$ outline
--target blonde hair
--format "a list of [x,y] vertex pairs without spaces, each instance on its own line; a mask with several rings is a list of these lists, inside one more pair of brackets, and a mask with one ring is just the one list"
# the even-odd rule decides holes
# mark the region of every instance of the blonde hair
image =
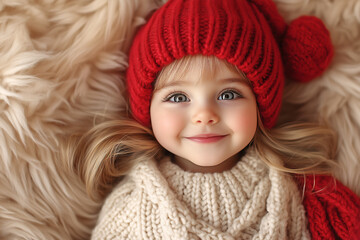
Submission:
[[[150,129],[129,118],[108,121],[93,127],[76,142],[72,141],[69,145],[67,151],[73,161],[72,166],[86,184],[88,194],[92,197],[103,196],[112,188],[114,184],[127,174],[136,163],[147,158],[161,158],[165,153],[164,149],[159,145]],[[306,123],[292,123],[268,130],[264,128],[261,121],[260,114],[258,114],[258,127],[252,143],[260,158],[270,167],[275,168],[283,172],[302,174],[331,173],[336,165],[334,159],[336,152],[336,134],[329,128],[320,124]],[[202,72],[206,74],[217,68],[227,66],[230,70],[240,72],[236,67],[214,57],[191,57],[177,60],[161,71],[154,89],[159,89],[166,79],[181,78],[187,69],[192,67],[207,66],[207,71]]]
[[275,168],[283,172],[298,174],[332,174],[337,165],[334,159],[337,151],[337,137],[334,131],[327,126],[314,123],[288,123],[284,125],[276,127],[270,130],[265,129],[259,118],[257,131],[254,137],[253,144],[256,151],[261,159],[270,167]]
[[215,75],[215,73],[218,69],[226,67],[226,68],[235,73],[245,77],[250,85],[250,81],[246,77],[244,73],[237,68],[236,66],[231,64],[224,60],[220,60],[220,59],[214,56],[207,56],[205,57],[201,55],[188,55],[173,62],[169,65],[163,68],[158,75],[157,79],[154,82],[154,91],[160,89],[169,81],[177,81],[182,79],[188,71],[196,70],[195,72],[199,72],[199,76],[203,76],[198,79],[206,79],[211,77]]
[[130,171],[133,166],[144,158],[151,158],[162,155],[163,151],[161,147],[157,142],[150,129],[143,126],[134,120],[130,119],[119,119],[117,120],[111,120],[98,124],[81,136],[74,135],[68,142],[63,151],[71,160],[69,167],[79,175],[85,184],[88,195],[94,199],[101,198],[107,194],[111,190],[112,186]]

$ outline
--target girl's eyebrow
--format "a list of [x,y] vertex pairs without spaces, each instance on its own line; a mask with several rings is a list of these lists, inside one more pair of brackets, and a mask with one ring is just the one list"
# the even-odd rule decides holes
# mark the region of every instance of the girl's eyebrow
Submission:
[[249,81],[245,78],[241,78],[239,77],[237,78],[230,78],[220,79],[219,81],[226,83],[235,83],[233,82],[238,83],[245,84],[249,86],[250,86],[250,85]]
[[[193,83],[190,81],[179,80],[176,80],[172,81],[168,81],[163,84],[162,84],[156,89],[154,90],[159,90],[165,88],[177,86],[183,86],[190,85]],[[246,79],[242,77],[234,77],[232,78],[225,78],[223,79],[221,78],[217,80],[223,83],[236,83],[245,84],[249,86],[250,86],[249,81]]]
[[169,81],[165,83],[160,87],[162,88],[176,86],[182,86],[191,84],[191,82],[189,81],[177,80],[173,80],[175,81]]
[[175,80],[173,81],[167,81],[158,85],[157,87],[155,84],[154,92],[159,91],[159,90],[171,87],[178,86],[184,86],[189,84],[191,83],[186,81],[180,80]]

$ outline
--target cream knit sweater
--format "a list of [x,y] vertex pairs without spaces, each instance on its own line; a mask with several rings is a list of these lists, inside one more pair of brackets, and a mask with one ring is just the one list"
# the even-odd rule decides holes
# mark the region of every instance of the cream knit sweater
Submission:
[[105,202],[96,227],[93,232],[92,239],[262,239],[292,239],[310,239],[307,227],[305,213],[297,187],[291,177],[269,168],[257,158],[251,149],[231,170],[220,173],[192,173],[184,171],[174,164],[167,157],[157,164],[154,160],[141,161],[124,180],[114,189]]

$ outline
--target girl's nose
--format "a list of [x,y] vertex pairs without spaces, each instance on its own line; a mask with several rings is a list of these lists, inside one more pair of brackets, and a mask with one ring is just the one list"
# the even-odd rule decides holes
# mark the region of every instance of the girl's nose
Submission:
[[193,123],[196,124],[211,125],[215,124],[219,122],[219,117],[212,109],[208,108],[204,109],[202,109],[196,112],[193,117],[192,120]]

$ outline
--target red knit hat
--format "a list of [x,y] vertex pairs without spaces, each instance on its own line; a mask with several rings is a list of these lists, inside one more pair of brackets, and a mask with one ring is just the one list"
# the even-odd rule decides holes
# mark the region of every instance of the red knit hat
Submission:
[[147,24],[141,28],[135,37],[129,56],[129,66],[127,74],[127,82],[131,108],[134,118],[145,126],[150,126],[150,103],[153,90],[153,83],[161,69],[176,60],[188,55],[213,55],[234,65],[246,74],[247,78],[251,81],[253,91],[256,97],[261,117],[265,127],[270,128],[274,126],[281,106],[284,77],[283,64],[289,77],[299,81],[306,82],[321,74],[329,64],[333,54],[333,49],[328,31],[318,18],[308,16],[296,19],[288,27],[278,12],[274,3],[270,0],[170,0],[152,15]]

